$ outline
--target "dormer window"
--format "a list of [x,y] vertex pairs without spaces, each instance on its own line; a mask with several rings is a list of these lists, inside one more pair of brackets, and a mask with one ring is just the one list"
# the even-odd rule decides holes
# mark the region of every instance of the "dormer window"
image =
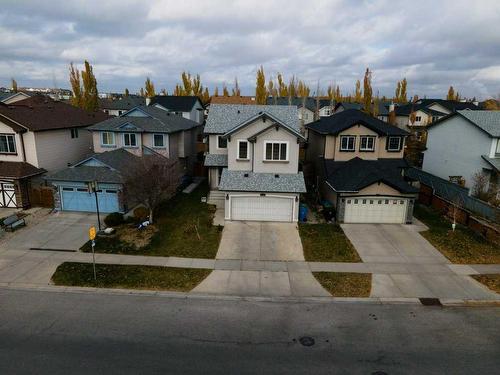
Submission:
[[401,150],[401,143],[402,139],[399,137],[389,137],[387,143],[387,150],[391,152],[397,152]]
[[360,151],[374,151],[375,147],[375,136],[361,136],[360,139]]
[[222,136],[218,135],[220,136],[217,136],[217,148],[220,149],[227,149],[227,139]]
[[249,159],[249,152],[248,141],[246,140],[238,140],[238,155],[237,157],[238,159],[247,160]]
[[355,151],[356,136],[341,136],[340,141],[340,151],[348,151],[350,152]]

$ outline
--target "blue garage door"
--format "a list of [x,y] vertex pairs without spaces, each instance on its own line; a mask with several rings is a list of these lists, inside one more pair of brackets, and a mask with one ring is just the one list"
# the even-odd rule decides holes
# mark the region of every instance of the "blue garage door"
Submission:
[[[61,187],[62,208],[66,211],[74,211],[95,212],[96,210],[95,194],[90,194],[86,188],[76,187]],[[99,212],[119,212],[118,195],[117,190],[109,189],[102,189],[98,191]]]

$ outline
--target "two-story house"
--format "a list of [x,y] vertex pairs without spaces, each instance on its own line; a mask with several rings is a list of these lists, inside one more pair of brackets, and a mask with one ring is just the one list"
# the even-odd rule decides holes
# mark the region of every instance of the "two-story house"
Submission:
[[146,98],[146,105],[153,106],[180,115],[185,118],[196,122],[200,124],[204,123],[204,107],[198,96],[181,96],[161,95],[157,95],[151,98]]
[[42,95],[35,95],[27,99],[8,104],[0,103],[0,207],[20,207],[24,208],[30,206],[29,195],[29,188],[43,182],[39,176],[47,171],[53,172],[79,160],[91,153],[92,142],[91,135],[84,129],[88,126],[109,118],[106,114],[99,112],[88,112]]
[[423,170],[449,181],[459,183],[470,189],[474,188],[476,174],[480,173],[486,176],[486,189],[498,194],[500,181],[498,176],[500,169],[500,111],[492,111],[460,110],[429,126],[428,130],[427,149],[424,156]]
[[151,155],[159,156],[170,159],[177,159],[185,175],[190,175],[197,158],[196,141],[202,129],[200,124],[176,114],[151,106],[139,106],[121,115],[96,124],[86,129],[92,139],[94,154],[70,167],[52,174],[46,177],[56,188],[56,209],[75,211],[92,211],[96,209],[95,198],[88,194],[87,183],[95,180],[99,185],[98,199],[101,212],[126,212],[131,206],[130,197],[124,197],[123,193],[127,175],[131,168],[141,157]]
[[301,134],[296,106],[274,105],[226,105],[212,104],[204,130],[209,139],[209,149],[204,164],[209,168],[210,202],[225,210],[225,220],[282,221],[287,222],[298,221],[299,195],[306,192],[303,173],[299,171],[299,144],[306,140]]
[[337,221],[347,223],[408,223],[412,221],[414,201],[418,190],[408,184],[403,176],[403,169],[409,167],[403,158],[403,151],[407,132],[355,109],[346,109],[331,116],[322,118],[308,125],[309,135],[306,160],[314,165],[315,175],[311,184],[315,186],[323,200],[329,201],[335,209]]

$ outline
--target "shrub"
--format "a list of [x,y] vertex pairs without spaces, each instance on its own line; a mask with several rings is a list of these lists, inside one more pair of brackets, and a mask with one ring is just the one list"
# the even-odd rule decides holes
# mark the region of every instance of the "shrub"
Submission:
[[124,223],[124,219],[123,214],[116,212],[112,213],[111,213],[104,218],[104,223],[109,227],[117,226]]

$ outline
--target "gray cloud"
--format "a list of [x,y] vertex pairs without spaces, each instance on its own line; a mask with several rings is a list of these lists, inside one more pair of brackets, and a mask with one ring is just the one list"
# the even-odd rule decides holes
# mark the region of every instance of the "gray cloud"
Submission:
[[148,74],[158,87],[171,91],[183,70],[199,73],[204,84],[211,88],[224,83],[231,86],[236,75],[244,92],[250,95],[254,86],[256,69],[262,64],[268,77],[282,71],[286,77],[295,75],[305,80],[314,88],[319,80],[323,88],[334,81],[345,91],[353,91],[355,80],[361,78],[368,65],[373,71],[373,86],[382,95],[392,95],[396,80],[408,77],[410,94],[443,97],[450,83],[468,97],[476,96],[483,98],[500,93],[500,8],[495,0],[480,0],[472,3],[464,0],[422,1],[326,1],[305,3],[297,0],[257,1],[131,0],[27,1],[29,0],[3,1],[0,15],[0,85],[8,85],[11,77],[15,77],[20,85],[51,86],[55,77],[57,85],[68,87],[67,69],[70,61],[79,63],[88,58],[93,64],[101,91],[123,91],[126,86],[132,91],[137,91]]

